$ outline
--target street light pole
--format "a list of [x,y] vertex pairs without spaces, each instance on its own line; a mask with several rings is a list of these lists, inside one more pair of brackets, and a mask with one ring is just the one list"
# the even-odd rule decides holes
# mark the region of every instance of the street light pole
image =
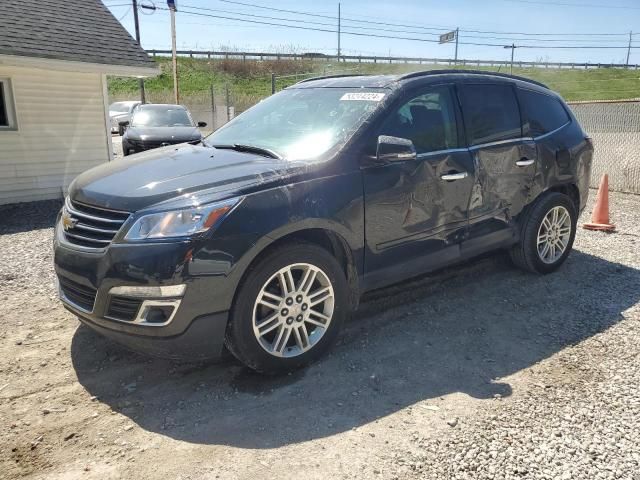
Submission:
[[513,74],[514,53],[514,52],[516,48],[519,48],[514,44],[510,44],[512,45],[507,45],[503,47],[506,49],[511,49],[511,59],[510,70],[510,74]]
[[[132,5],[134,17],[135,35],[137,44],[141,47],[140,33],[139,24],[138,9],[137,0],[132,0]],[[140,94],[141,102],[144,104],[146,100],[145,98],[144,79],[139,77],[139,82]]]

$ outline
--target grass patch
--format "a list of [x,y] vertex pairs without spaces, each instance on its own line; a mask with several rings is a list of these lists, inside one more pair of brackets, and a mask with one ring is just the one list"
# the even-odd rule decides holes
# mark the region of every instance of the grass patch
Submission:
[[[310,76],[335,73],[398,74],[423,70],[452,68],[445,65],[435,65],[367,63],[344,63],[304,60],[263,61],[234,59],[208,59],[179,57],[180,93],[184,96],[208,96],[212,85],[216,94],[225,96],[227,87],[232,102],[239,111],[271,94],[271,72],[288,77],[278,79],[277,86],[279,90]],[[514,68],[514,74],[540,81],[559,93],[568,101],[610,100],[640,97],[640,71],[620,69],[578,69]],[[171,102],[173,88],[171,62],[169,58],[159,57],[155,59],[163,72],[158,76],[145,81],[149,102]],[[136,97],[138,93],[137,79],[109,77],[109,92],[113,101]],[[508,67],[496,68],[467,66],[457,67],[509,73]]]

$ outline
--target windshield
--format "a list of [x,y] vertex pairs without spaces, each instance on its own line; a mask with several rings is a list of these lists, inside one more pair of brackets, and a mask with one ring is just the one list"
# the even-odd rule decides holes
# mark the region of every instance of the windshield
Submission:
[[111,112],[120,113],[128,113],[132,104],[127,102],[117,102],[110,105],[109,109]]
[[182,108],[168,108],[147,107],[140,108],[134,113],[131,125],[134,127],[166,127],[189,126],[193,126],[193,123],[187,111]]
[[385,95],[386,90],[380,89],[328,88],[306,88],[285,90],[262,101],[223,127],[207,137],[206,142],[209,146],[241,144],[272,150],[287,160],[304,160],[318,157],[337,145],[346,142],[372,113]]

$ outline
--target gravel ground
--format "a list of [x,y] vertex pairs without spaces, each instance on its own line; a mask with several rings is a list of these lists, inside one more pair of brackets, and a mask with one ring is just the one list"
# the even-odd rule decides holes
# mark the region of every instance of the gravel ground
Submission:
[[146,358],[124,350],[84,328],[57,302],[52,268],[51,229],[59,201],[0,208],[0,312],[0,478],[97,478],[248,479],[256,478],[505,479],[640,479],[640,253],[640,196],[612,194],[611,207],[619,231],[613,235],[579,230],[574,251],[560,271],[542,278],[513,269],[501,253],[368,295],[330,355],[315,365],[292,375],[272,379],[253,374],[232,360],[219,364],[193,365]]

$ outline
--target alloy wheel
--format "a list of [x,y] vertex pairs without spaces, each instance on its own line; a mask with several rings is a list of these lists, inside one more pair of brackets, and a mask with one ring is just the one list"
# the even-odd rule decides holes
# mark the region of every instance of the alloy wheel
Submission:
[[282,268],[268,279],[258,294],[253,309],[253,330],[258,343],[270,354],[277,357],[295,357],[309,350],[321,340],[330,325],[334,311],[335,299],[333,287],[328,277],[319,267],[306,263],[295,263]]
[[551,264],[557,261],[565,252],[569,243],[571,235],[572,223],[571,217],[567,209],[563,206],[554,206],[544,217],[539,227],[537,237],[537,250],[539,258],[546,264]]

